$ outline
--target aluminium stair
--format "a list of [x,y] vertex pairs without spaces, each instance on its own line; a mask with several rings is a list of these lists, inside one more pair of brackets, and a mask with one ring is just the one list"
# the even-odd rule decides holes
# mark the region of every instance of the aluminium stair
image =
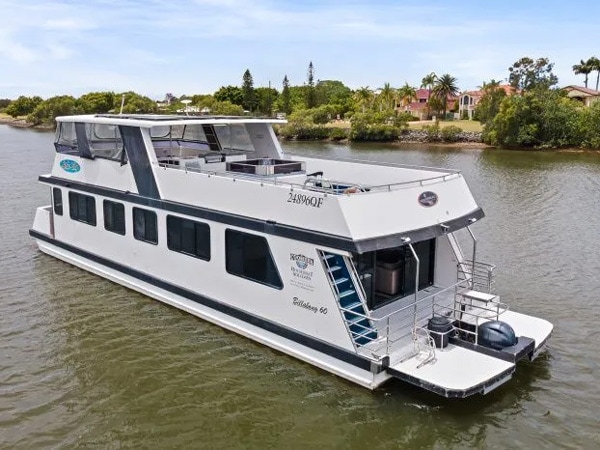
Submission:
[[332,288],[337,298],[339,307],[350,335],[355,346],[363,346],[377,338],[377,331],[367,316],[367,312],[345,263],[343,256],[329,253],[322,252],[322,259]]

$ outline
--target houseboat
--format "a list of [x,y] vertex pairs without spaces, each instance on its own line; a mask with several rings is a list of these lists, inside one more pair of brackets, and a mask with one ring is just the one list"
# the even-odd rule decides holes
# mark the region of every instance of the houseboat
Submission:
[[459,171],[348,160],[332,160],[284,155],[272,127],[284,120],[231,117],[132,115],[83,115],[57,118],[54,162],[51,173],[38,178],[51,192],[51,205],[38,207],[30,234],[43,252],[290,355],[372,390],[395,378],[451,398],[487,393],[510,379],[520,359],[534,359],[544,347],[554,327],[548,321],[510,310],[494,291],[494,266],[477,260],[477,242],[471,226],[484,216]]

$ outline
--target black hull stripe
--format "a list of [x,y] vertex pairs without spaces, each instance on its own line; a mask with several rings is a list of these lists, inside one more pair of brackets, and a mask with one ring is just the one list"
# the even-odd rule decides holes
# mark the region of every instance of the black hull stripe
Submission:
[[420,229],[386,236],[355,241],[350,238],[296,227],[278,223],[196,206],[187,205],[167,200],[152,198],[129,192],[59,178],[51,176],[40,176],[39,181],[52,185],[61,186],[106,197],[203,219],[267,234],[352,252],[362,253],[402,245],[402,238],[408,237],[414,242],[431,239],[449,232],[463,228],[471,223],[473,219],[478,220],[484,217],[483,209],[478,208],[468,214],[444,223],[447,228],[443,228],[438,224]]
[[[367,371],[371,371],[371,361],[360,356],[302,333],[261,318],[239,309],[219,302],[145,273],[54,239],[47,235],[31,229],[29,233],[33,238],[41,240],[63,249],[101,265],[120,272],[144,282],[212,309],[302,345]],[[376,371],[380,372],[382,368],[378,367]]]

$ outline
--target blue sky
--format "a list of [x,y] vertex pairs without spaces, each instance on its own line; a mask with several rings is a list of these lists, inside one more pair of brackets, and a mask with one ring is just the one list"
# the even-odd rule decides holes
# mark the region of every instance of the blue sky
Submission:
[[0,0],[0,98],[13,98],[21,94],[48,96],[63,94],[79,95],[94,90],[133,90],[159,99],[168,91],[176,95],[213,92],[222,85],[240,85],[243,72],[250,68],[256,87],[271,84],[279,89],[286,73],[293,85],[305,82],[308,63],[313,60],[316,79],[339,79],[352,88],[367,86],[374,89],[388,82],[397,88],[405,82],[416,86],[427,72],[449,73],[457,78],[461,89],[474,89],[485,80],[507,78],[509,66],[522,56],[550,57],[561,85],[583,84],[583,79],[572,74],[572,65],[593,55],[600,56],[600,42],[597,36],[600,2],[538,0],[494,2],[483,1],[297,0],[13,0]]

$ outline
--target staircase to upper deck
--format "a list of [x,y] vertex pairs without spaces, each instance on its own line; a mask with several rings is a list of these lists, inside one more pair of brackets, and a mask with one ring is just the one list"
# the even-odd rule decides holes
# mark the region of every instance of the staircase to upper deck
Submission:
[[338,305],[348,331],[351,337],[355,347],[363,346],[377,338],[377,331],[367,314],[366,306],[363,302],[364,297],[360,292],[361,287],[352,275],[344,256],[325,252],[320,252],[321,259],[325,268],[332,289],[338,301]]

